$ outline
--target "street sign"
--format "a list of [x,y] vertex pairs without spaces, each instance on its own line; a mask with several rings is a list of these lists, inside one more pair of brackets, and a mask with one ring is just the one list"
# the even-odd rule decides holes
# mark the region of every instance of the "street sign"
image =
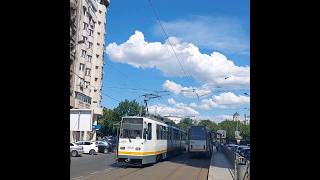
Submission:
[[226,131],[224,130],[217,130],[218,139],[219,138],[226,138]]

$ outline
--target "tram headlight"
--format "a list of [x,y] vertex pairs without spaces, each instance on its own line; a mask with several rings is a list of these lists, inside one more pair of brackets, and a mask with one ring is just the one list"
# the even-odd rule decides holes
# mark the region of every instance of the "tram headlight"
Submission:
[[142,149],[140,147],[136,147],[135,150],[140,151]]

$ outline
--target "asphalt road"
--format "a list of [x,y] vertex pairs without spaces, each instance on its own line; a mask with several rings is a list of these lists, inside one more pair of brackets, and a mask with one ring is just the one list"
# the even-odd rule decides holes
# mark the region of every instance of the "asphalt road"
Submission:
[[[192,158],[187,154],[183,154],[158,163],[142,168],[130,167],[124,168],[115,164],[113,159],[114,155],[100,155],[104,162],[95,162],[101,166],[99,169],[93,170],[92,166],[99,166],[97,165],[91,165],[91,171],[85,170],[88,173],[80,173],[81,170],[77,170],[77,176],[71,176],[71,179],[104,180],[106,179],[111,180],[151,180],[181,180],[179,179],[188,180],[207,180],[210,162],[210,158]],[[76,165],[74,168],[82,166]],[[83,162],[82,164],[87,164]]]
[[70,175],[70,179],[85,177],[92,174],[102,171],[110,170],[113,169],[112,164],[116,163],[115,162],[115,157],[114,153],[107,154],[97,153],[97,155],[92,155],[84,154],[80,157],[71,157]]

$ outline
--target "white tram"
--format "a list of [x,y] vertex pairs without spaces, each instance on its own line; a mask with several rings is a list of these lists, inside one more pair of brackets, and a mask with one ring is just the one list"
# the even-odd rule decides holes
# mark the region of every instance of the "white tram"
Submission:
[[147,117],[128,116],[122,118],[120,128],[120,132],[119,136],[117,158],[118,162],[122,162],[134,165],[142,165],[151,163],[155,163],[163,159],[165,159],[169,156],[177,154],[185,149],[186,145],[186,133],[178,128],[171,125],[165,122],[165,118]]

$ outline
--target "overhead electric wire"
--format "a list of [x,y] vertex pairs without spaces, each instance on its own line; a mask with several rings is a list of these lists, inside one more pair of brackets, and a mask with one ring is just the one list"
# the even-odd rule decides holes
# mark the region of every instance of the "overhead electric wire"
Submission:
[[160,26],[162,31],[170,46],[177,60],[179,65],[185,76],[191,78],[192,76],[185,71],[181,62],[177,54],[176,53],[172,44],[170,41],[168,34],[165,29],[161,22],[161,21],[158,14],[151,1],[152,0],[148,0],[150,6],[154,14],[156,19]]

